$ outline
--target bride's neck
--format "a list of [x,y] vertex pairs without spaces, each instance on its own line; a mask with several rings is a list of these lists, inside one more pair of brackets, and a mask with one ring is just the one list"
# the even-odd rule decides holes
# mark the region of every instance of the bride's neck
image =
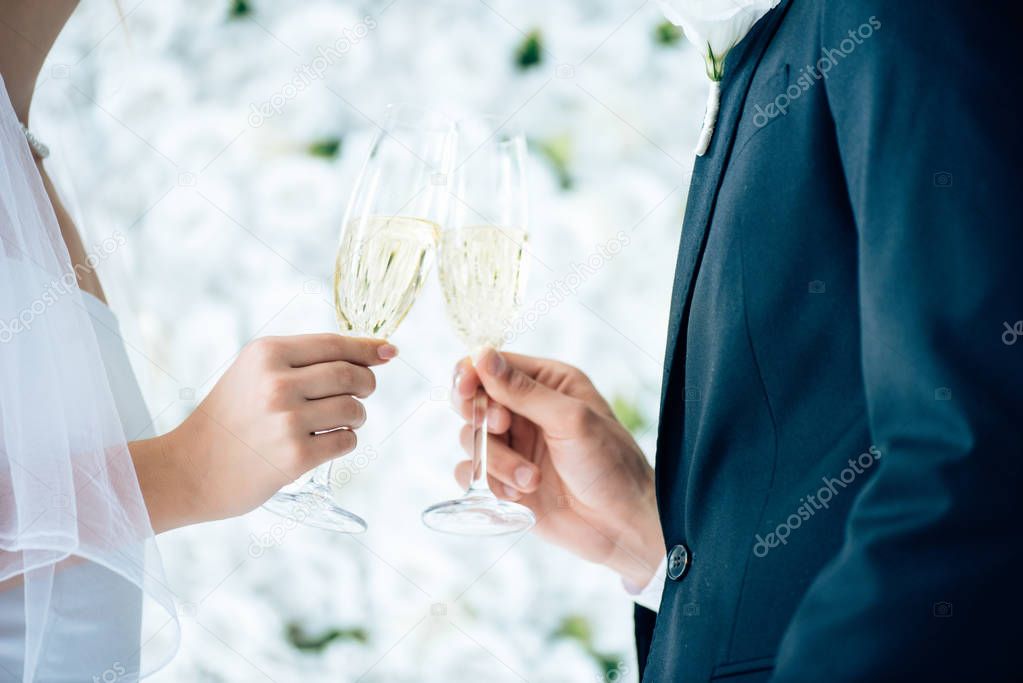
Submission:
[[79,0],[0,0],[0,70],[17,115],[23,122],[27,121],[35,84],[44,61],[54,42],[76,6]]

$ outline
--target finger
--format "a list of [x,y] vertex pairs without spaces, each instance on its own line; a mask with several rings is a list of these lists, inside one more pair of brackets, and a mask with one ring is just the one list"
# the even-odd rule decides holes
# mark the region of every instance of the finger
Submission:
[[[471,422],[473,418],[473,400],[481,385],[476,371],[473,367],[469,358],[463,358],[456,364],[451,399],[454,410],[467,421]],[[491,401],[487,409],[488,429],[490,433],[500,434],[507,430],[511,422],[511,414],[505,407]]]
[[461,488],[467,489],[469,485],[472,472],[472,464],[471,460],[465,460],[456,464],[454,472],[456,481]]
[[341,395],[353,395],[364,399],[375,391],[376,381],[373,371],[365,367],[345,361],[323,362],[293,370],[301,394],[306,398],[312,400]]
[[453,383],[453,390],[452,394],[453,398],[469,399],[474,396],[480,385],[479,377],[469,358],[463,358],[456,366],[456,370]]
[[326,461],[345,455],[353,451],[357,445],[357,436],[351,429],[340,429],[310,436],[309,448],[310,456],[314,462],[311,464],[314,466]]
[[336,361],[346,361],[365,366],[379,365],[389,360],[397,355],[397,348],[384,340],[353,337],[328,333],[280,337],[275,338],[280,345],[285,360],[293,367],[302,367],[315,364]]
[[509,365],[541,384],[551,387],[558,387],[558,391],[583,401],[596,411],[610,417],[615,416],[611,408],[585,375],[575,367],[549,359],[502,351],[501,355]]
[[[503,434],[510,428],[512,416],[508,409],[490,400],[487,411],[487,431],[492,434]],[[473,419],[473,400],[453,399],[452,409],[467,422],[471,423]]]
[[505,433],[511,427],[511,414],[508,409],[495,402],[491,401],[487,410],[487,429],[488,433],[497,435]]
[[[490,436],[487,445],[488,474],[502,483],[521,492],[528,493],[538,489],[540,481],[540,472],[537,466],[505,444],[502,440]],[[467,425],[462,428],[460,436],[461,445],[467,454],[472,454],[473,444],[473,429]]]
[[366,411],[362,403],[352,396],[334,396],[306,402],[300,409],[302,429],[310,433],[331,430],[341,427],[356,429],[362,426],[366,419]]
[[[521,500],[524,496],[522,492],[497,480],[493,477],[488,477],[488,484],[492,492],[500,498],[515,501]],[[458,463],[455,468],[455,478],[459,485],[464,489],[468,488],[472,471],[472,463],[469,459]]]
[[545,369],[549,370],[553,368],[565,368],[570,367],[550,359],[527,355],[504,351],[501,354],[509,364],[533,378],[537,378]]
[[582,401],[545,386],[512,364],[499,351],[489,348],[483,351],[476,360],[475,367],[481,382],[490,397],[510,410],[533,422],[554,438],[574,437],[588,409]]

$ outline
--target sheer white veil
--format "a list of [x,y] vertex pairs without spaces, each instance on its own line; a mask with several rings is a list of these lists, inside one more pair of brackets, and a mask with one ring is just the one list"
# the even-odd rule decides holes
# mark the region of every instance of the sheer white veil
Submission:
[[[172,594],[165,581],[152,530],[92,326],[51,204],[0,76],[0,596],[16,596],[25,613],[13,622],[23,624],[23,634],[0,631],[0,654],[14,642],[21,649],[22,672],[0,670],[0,678],[19,677],[24,681],[131,680],[164,664],[175,652],[180,634]],[[108,626],[137,620],[139,639],[108,651],[93,645]]]

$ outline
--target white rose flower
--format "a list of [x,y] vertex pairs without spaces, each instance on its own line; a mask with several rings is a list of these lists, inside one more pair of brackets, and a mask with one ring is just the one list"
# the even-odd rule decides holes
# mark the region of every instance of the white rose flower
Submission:
[[658,0],[665,17],[683,30],[687,38],[703,55],[711,85],[705,119],[696,151],[697,156],[702,156],[708,148],[716,121],[720,100],[720,82],[723,76],[725,58],[730,50],[736,46],[748,33],[753,25],[777,5],[780,0]]
[[707,65],[708,77],[715,81],[722,80],[724,59],[728,52],[743,39],[755,23],[778,4],[779,0],[658,0],[667,20],[682,28],[688,40],[701,50]]

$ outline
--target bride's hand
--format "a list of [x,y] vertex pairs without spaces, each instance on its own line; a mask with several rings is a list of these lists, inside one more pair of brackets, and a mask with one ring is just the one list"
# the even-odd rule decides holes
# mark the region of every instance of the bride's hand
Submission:
[[[367,397],[375,390],[375,376],[369,366],[382,364],[396,355],[397,349],[383,341],[326,334],[285,337],[265,337],[248,344],[199,407],[175,430],[159,438],[130,445],[152,525],[157,532],[184,525],[242,514],[257,507],[281,487],[322,462],[351,452],[356,446],[355,430],[365,422],[366,410],[358,399]],[[346,429],[313,435],[342,426]]]

